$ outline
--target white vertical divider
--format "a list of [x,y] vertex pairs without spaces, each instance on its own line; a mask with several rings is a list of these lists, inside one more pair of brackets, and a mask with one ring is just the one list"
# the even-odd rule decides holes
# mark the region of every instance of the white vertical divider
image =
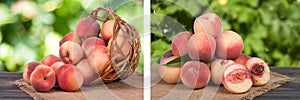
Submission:
[[151,27],[150,18],[151,20],[150,13],[150,7],[151,3],[150,0],[144,0],[144,37],[141,38],[144,38],[144,100],[151,100],[151,69],[150,63],[151,59],[151,53],[150,55],[151,45],[150,47],[151,40],[151,36],[150,25]]

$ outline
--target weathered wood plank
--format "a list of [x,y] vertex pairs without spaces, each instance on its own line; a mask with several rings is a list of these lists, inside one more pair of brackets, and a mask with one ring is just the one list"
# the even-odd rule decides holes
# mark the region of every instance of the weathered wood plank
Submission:
[[22,73],[16,72],[0,72],[0,100],[12,100],[10,99],[17,100],[32,100],[32,99],[29,95],[22,91],[17,87],[10,84],[10,82],[11,82],[18,79],[22,78]]
[[[261,96],[255,98],[255,99],[260,100],[272,99],[273,100],[292,99],[300,99],[300,68],[283,68],[271,67],[271,70],[294,78],[295,80],[289,83],[288,83],[281,87],[273,90]],[[22,73],[16,72],[0,72],[0,100],[6,100],[10,99],[19,100],[32,100],[32,98],[27,94],[22,91],[17,87],[10,84],[12,81],[22,78]]]
[[277,88],[267,93],[262,95],[255,98],[257,100],[263,100],[270,99],[274,100],[291,99],[289,100],[296,99],[300,100],[300,68],[288,68],[284,67],[284,68],[271,67],[271,69],[272,71],[280,73],[291,77],[295,79],[291,82],[286,84],[279,88]]

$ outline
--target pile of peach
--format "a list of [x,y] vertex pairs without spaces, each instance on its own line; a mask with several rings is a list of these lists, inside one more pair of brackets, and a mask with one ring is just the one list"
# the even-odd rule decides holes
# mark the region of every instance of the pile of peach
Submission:
[[[177,83],[181,81],[186,86],[195,89],[202,88],[206,86],[210,80],[214,83],[218,85],[222,84],[227,90],[233,93],[243,93],[249,90],[253,86],[262,86],[266,84],[270,79],[270,71],[268,66],[262,59],[255,57],[250,57],[242,53],[244,46],[242,38],[236,32],[230,31],[226,31],[222,32],[222,26],[220,18],[216,14],[212,13],[208,13],[198,17],[194,22],[194,34],[190,32],[182,32],[176,35],[172,42],[172,50],[165,53],[162,57],[160,62],[159,73],[161,77],[165,82],[170,83]],[[176,61],[183,62],[183,64],[175,65],[169,63]],[[188,58],[181,59],[185,57]]]
[[[104,23],[101,29],[96,19],[91,16],[89,16],[80,20],[76,27],[76,34],[72,33],[66,34],[59,43],[60,48],[59,51],[59,57],[54,55],[50,54],[46,56],[39,62],[34,61],[27,64],[24,70],[23,75],[23,79],[31,85],[37,91],[48,91],[55,86],[55,84],[59,86],[62,90],[67,91],[75,91],[79,89],[83,85],[90,85],[94,81],[100,78],[98,71],[102,73],[105,68],[105,64],[111,59],[110,47],[113,34],[113,26],[116,20],[109,20]],[[128,54],[130,46],[129,41],[125,41],[125,36],[124,38],[122,34],[117,36],[115,43],[126,45],[121,49],[124,55]],[[116,60],[120,60],[124,59],[123,56],[119,56],[117,52],[116,56]],[[114,73],[109,73],[110,77],[117,77],[116,73],[112,72]],[[101,33],[101,37],[99,36]]]

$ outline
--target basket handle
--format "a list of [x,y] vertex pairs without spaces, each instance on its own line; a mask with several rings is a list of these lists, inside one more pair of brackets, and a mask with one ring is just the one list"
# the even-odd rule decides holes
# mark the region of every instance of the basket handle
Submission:
[[[109,20],[110,15],[113,13],[113,10],[110,8],[99,7],[95,9],[95,11],[94,9],[90,15],[91,17],[98,20],[102,22],[107,22],[105,21]],[[99,11],[105,11],[105,13],[104,17],[99,17],[98,15]]]

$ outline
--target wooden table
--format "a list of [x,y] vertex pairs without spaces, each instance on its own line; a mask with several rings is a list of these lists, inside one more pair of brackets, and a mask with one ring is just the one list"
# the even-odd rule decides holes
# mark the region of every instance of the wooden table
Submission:
[[261,100],[271,99],[274,100],[287,100],[285,99],[292,100],[300,100],[300,68],[280,67],[282,68],[275,67],[271,67],[271,71],[277,72],[288,76],[292,78],[294,78],[294,80],[289,83],[285,84],[281,87],[275,89],[267,93],[262,95],[262,96],[257,97],[254,99]]
[[[273,90],[254,99],[260,100],[272,99],[280,99],[278,100],[287,99],[300,99],[300,68],[295,68],[285,67],[283,68],[271,67],[271,71],[277,72],[291,77],[295,79],[291,82],[284,85],[283,86]],[[10,82],[18,79],[22,78],[22,73],[18,72],[0,72],[0,100],[11,99],[27,100],[31,100],[32,98],[27,94],[20,90],[18,87],[10,85]]]

